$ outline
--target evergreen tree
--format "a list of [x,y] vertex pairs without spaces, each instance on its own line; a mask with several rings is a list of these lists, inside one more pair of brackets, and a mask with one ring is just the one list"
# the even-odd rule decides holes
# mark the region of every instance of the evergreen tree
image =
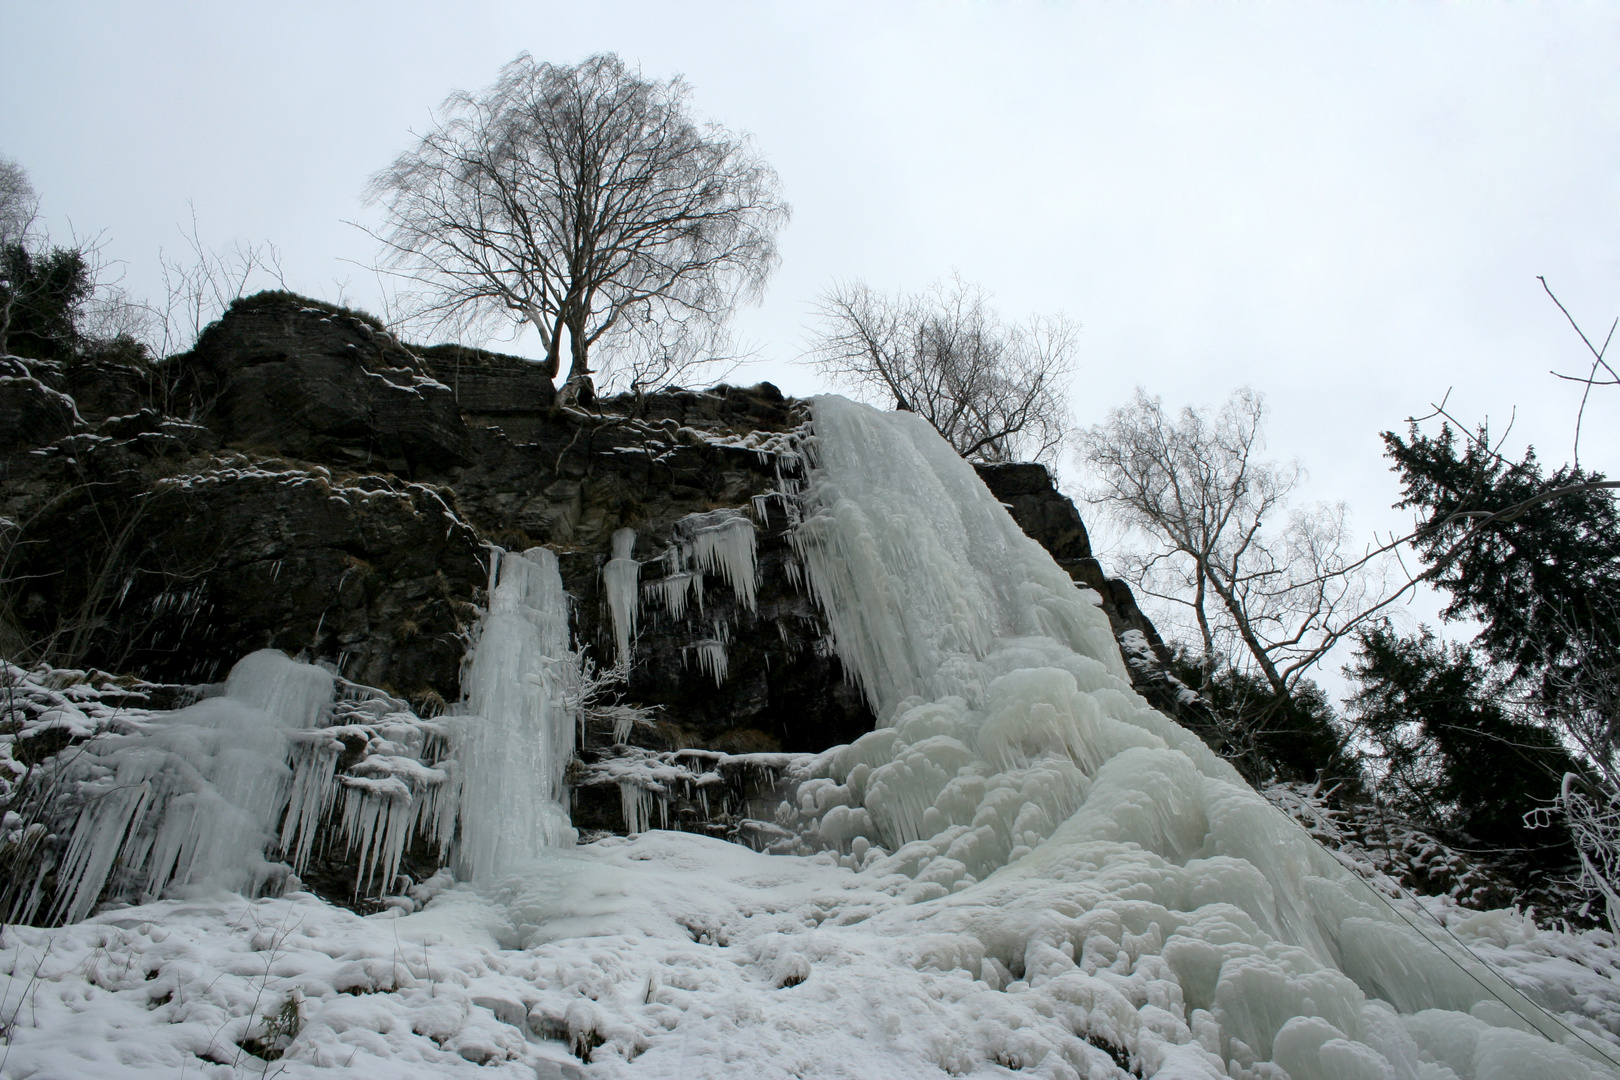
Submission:
[[1401,636],[1384,623],[1359,633],[1356,657],[1346,670],[1360,685],[1349,703],[1361,736],[1378,765],[1377,786],[1382,797],[1396,810],[1438,831],[1456,832],[1487,848],[1524,853],[1536,868],[1566,865],[1573,856],[1565,829],[1530,829],[1523,815],[1557,800],[1563,775],[1578,768],[1552,730],[1512,712],[1488,666],[1470,647],[1442,642],[1426,627],[1416,636]]
[[1490,660],[1507,666],[1514,682],[1532,689],[1548,707],[1557,707],[1570,689],[1571,677],[1603,655],[1613,657],[1620,642],[1620,508],[1603,475],[1567,465],[1545,476],[1532,448],[1516,463],[1491,451],[1486,427],[1461,446],[1449,424],[1431,438],[1413,426],[1407,439],[1386,431],[1383,441],[1406,490],[1399,506],[1423,512],[1417,547],[1439,586],[1452,597],[1442,617],[1477,619],[1483,626],[1476,643]]
[[75,358],[80,340],[78,325],[85,305],[94,292],[94,283],[87,254],[79,248],[56,248],[35,252],[21,242],[0,245],[0,351],[35,359],[70,361]]

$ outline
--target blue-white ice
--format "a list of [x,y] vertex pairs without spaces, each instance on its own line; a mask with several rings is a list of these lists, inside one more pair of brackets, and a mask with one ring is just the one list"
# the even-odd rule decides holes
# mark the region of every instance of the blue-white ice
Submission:
[[457,872],[467,880],[480,881],[540,854],[547,847],[573,844],[576,837],[567,813],[564,772],[573,752],[576,717],[567,700],[570,682],[577,679],[577,659],[569,649],[568,614],[555,553],[545,548],[533,548],[520,554],[495,552],[488,611],[482,622],[463,677],[467,716],[461,718],[460,841],[456,848]]

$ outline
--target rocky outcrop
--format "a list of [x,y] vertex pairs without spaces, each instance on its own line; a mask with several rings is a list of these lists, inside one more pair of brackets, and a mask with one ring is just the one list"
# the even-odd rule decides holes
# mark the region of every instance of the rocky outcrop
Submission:
[[73,399],[39,378],[37,372],[56,365],[16,357],[0,356],[0,454],[22,450],[50,442],[68,434],[81,424]]
[[452,344],[421,348],[415,351],[434,378],[448,387],[466,424],[476,427],[498,427],[515,443],[531,442],[542,433],[555,408],[556,392],[551,378],[544,374],[541,364],[522,358]]
[[1137,605],[1128,583],[1118,578],[1109,578],[1093,555],[1083,521],[1073,501],[1059,491],[1046,467],[1037,463],[977,464],[976,470],[994,496],[1005,505],[1023,532],[1039,542],[1074,580],[1097,591],[1116,637],[1133,630],[1140,634],[1162,662],[1169,663],[1169,654],[1154,625]]
[[[460,696],[459,666],[487,579],[486,545],[554,548],[572,602],[574,636],[603,669],[619,660],[604,578],[616,531],[631,529],[643,587],[649,587],[620,692],[656,717],[629,739],[644,752],[728,754],[727,761],[820,749],[856,738],[875,722],[865,699],[841,667],[789,543],[803,467],[794,441],[809,412],[768,384],[605,400],[588,410],[561,405],[537,363],[456,345],[410,350],[369,317],[281,292],[239,300],[189,353],[165,362],[142,383],[131,371],[109,364],[96,411],[75,413],[66,386],[100,386],[93,370],[18,371],[0,389],[40,415],[0,442],[0,513],[7,517],[4,613],[13,651],[180,684],[216,680],[240,655],[267,646],[335,664],[344,676],[408,699],[425,716]],[[1143,691],[1171,706],[1179,690],[1162,676],[1163,644],[1123,582],[1107,578],[1092,554],[1080,515],[1040,465],[981,466],[990,489],[1078,582],[1098,591],[1115,630],[1130,646]],[[759,572],[752,596],[741,596],[720,574],[704,573],[690,604],[662,600],[688,560],[692,530],[731,517],[747,519]],[[626,826],[617,787],[576,791],[576,815],[594,829]],[[607,729],[585,732],[585,760],[606,763],[622,752]]]
[[455,691],[466,631],[477,617],[472,602],[487,577],[482,542],[438,490],[384,475],[336,477],[323,467],[220,451],[211,429],[146,412],[102,422],[96,432],[67,437],[30,456],[28,475],[14,475],[5,490],[8,517],[26,524],[6,538],[7,601],[22,641],[75,667],[87,664],[167,682],[207,682],[219,677],[240,656],[263,646],[330,660],[358,680],[389,689],[428,707]]
[[[767,384],[594,401],[589,409],[562,404],[537,363],[456,345],[411,350],[367,316],[277,292],[238,301],[189,353],[144,370],[106,355],[70,365],[0,359],[0,653],[29,670],[38,662],[121,673],[52,672],[107,706],[135,674],[146,697],[110,709],[152,708],[209,694],[236,660],[265,646],[334,667],[345,687],[332,780],[352,796],[399,762],[401,731],[415,731],[415,766],[430,768],[448,751],[435,715],[461,696],[461,662],[486,596],[490,545],[516,551],[543,544],[557,553],[575,644],[599,670],[616,671],[605,692],[645,711],[628,733],[604,717],[588,721],[568,775],[574,824],[586,835],[659,826],[698,830],[765,849],[802,842],[773,823],[777,807],[801,777],[805,755],[857,738],[875,725],[868,701],[842,668],[793,548],[808,408]],[[1196,698],[1167,672],[1168,651],[1123,582],[1108,577],[1093,555],[1080,514],[1040,464],[981,465],[987,486],[1078,583],[1097,591],[1141,692],[1197,730],[1215,731]],[[327,835],[298,871],[309,888],[363,911],[383,902],[360,873],[350,846]],[[37,712],[8,737],[22,766],[53,760],[88,730],[47,721],[57,691],[41,683]],[[609,586],[613,557],[636,568],[634,628],[616,624]],[[399,865],[416,882],[437,873],[444,847],[413,833]],[[696,553],[723,533],[732,560],[755,568],[744,582]]]
[[172,361],[180,404],[218,432],[225,445],[412,477],[421,471],[468,463],[471,451],[470,435],[450,388],[431,377],[425,364],[370,317],[285,294],[269,293],[235,303],[226,317],[206,329],[189,355]]

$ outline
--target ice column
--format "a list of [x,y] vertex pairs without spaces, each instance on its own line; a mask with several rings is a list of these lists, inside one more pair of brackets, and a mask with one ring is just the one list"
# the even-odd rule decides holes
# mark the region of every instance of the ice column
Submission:
[[571,845],[576,837],[568,816],[563,774],[573,749],[575,717],[565,702],[565,688],[575,669],[568,639],[567,603],[554,552],[537,546],[519,554],[496,551],[489,610],[483,620],[464,675],[467,714],[463,739],[458,872],[476,881],[512,867],[549,846]]

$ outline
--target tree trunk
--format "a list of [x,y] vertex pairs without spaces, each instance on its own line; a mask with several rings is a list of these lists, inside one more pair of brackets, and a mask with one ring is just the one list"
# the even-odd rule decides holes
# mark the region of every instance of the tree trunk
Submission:
[[569,331],[571,350],[571,364],[568,375],[568,383],[588,381],[591,372],[588,365],[589,342],[585,334],[583,325],[576,326],[570,325]]
[[560,317],[548,328],[544,318],[539,312],[531,310],[526,312],[529,321],[537,330],[546,348],[546,355],[542,363],[542,370],[547,379],[555,379],[560,367],[560,340],[562,325]]
[[554,335],[543,363],[542,369],[545,376],[550,379],[555,379],[560,368],[560,354],[559,343]]
[[585,330],[585,312],[581,303],[575,301],[567,317],[571,351],[571,363],[568,376],[559,395],[559,402],[593,406],[596,400],[588,362],[590,342]]

